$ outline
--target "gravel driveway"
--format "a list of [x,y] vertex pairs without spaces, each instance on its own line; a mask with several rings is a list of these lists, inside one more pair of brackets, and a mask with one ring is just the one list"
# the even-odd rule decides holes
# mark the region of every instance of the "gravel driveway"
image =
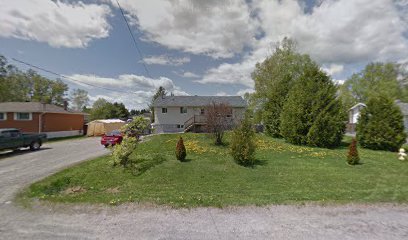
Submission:
[[408,205],[363,205],[325,206],[280,206],[258,207],[243,207],[220,209],[213,208],[181,209],[174,209],[162,207],[131,205],[122,205],[118,207],[79,205],[53,205],[49,206],[39,205],[33,209],[25,209],[13,203],[13,196],[19,190],[30,183],[44,177],[72,164],[107,153],[98,143],[98,139],[90,138],[78,140],[50,143],[45,145],[43,150],[36,152],[23,152],[16,154],[0,154],[0,239],[372,239],[408,239]]

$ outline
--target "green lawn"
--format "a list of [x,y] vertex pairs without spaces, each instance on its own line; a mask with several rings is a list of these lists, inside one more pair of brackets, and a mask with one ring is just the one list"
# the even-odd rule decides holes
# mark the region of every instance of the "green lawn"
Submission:
[[166,160],[153,166],[147,162],[143,171],[136,175],[119,167],[112,167],[109,156],[101,157],[69,168],[32,185],[21,194],[23,199],[36,198],[57,202],[78,202],[119,204],[125,202],[134,202],[164,204],[179,207],[243,205],[286,204],[312,202],[324,203],[371,202],[408,202],[408,162],[398,161],[396,153],[359,149],[362,165],[350,166],[346,164],[347,146],[332,150],[297,146],[288,144],[283,141],[260,135],[257,136],[257,154],[258,164],[253,168],[247,168],[236,165],[229,155],[227,146],[214,146],[205,134],[183,134],[187,150],[187,162],[180,162],[175,159],[174,153],[178,135],[160,135],[151,137],[148,141],[140,144],[131,157],[136,158],[161,154]]

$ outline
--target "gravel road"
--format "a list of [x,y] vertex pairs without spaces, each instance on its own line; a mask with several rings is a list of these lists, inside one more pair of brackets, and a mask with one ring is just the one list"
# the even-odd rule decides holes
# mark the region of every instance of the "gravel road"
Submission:
[[50,143],[45,145],[43,150],[36,152],[23,151],[17,154],[0,154],[0,239],[326,239],[368,239],[372,240],[395,239],[408,239],[408,206],[383,204],[378,205],[306,206],[233,207],[224,209],[209,208],[179,209],[141,205],[123,205],[116,207],[80,205],[52,205],[36,204],[34,209],[24,209],[13,202],[14,195],[22,188],[34,181],[42,178],[74,163],[105,154],[107,151],[100,146],[96,138]]

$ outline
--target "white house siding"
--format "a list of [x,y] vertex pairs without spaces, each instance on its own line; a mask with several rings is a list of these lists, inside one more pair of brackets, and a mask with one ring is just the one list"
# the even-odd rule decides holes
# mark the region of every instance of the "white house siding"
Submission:
[[[162,113],[162,107],[154,107],[155,120],[153,124],[152,123],[154,130],[155,128],[155,133],[176,132],[184,132],[184,123],[195,115],[200,115],[202,107],[187,107],[187,113],[181,113],[180,107],[167,107],[167,113]],[[242,119],[245,112],[245,108],[233,108],[233,119]],[[182,128],[177,128],[177,125],[182,125]]]

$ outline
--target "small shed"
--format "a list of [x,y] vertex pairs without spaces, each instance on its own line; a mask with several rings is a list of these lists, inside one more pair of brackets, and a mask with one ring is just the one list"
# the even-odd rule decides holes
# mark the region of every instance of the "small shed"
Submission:
[[95,120],[88,123],[87,136],[100,136],[104,134],[108,133],[114,130],[119,130],[122,126],[126,124],[126,122],[119,119],[106,119],[104,120]]

